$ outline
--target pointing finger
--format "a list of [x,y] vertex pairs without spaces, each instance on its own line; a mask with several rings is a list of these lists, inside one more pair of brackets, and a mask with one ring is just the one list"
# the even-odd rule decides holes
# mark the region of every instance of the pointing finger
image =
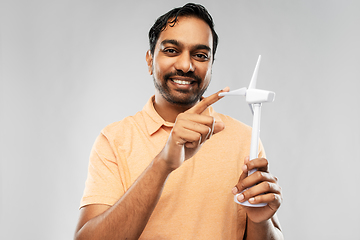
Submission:
[[192,113],[200,114],[203,112],[210,106],[222,98],[223,98],[223,96],[221,97],[220,98],[219,93],[224,92],[228,92],[229,90],[229,88],[227,87],[222,90],[207,97],[202,99],[201,101],[187,111],[185,112]]

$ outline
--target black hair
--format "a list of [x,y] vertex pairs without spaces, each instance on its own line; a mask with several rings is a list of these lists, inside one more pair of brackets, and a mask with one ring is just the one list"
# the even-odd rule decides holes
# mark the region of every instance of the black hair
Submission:
[[166,29],[168,22],[170,27],[174,26],[178,20],[178,16],[193,16],[205,21],[209,26],[212,32],[213,42],[213,60],[214,58],[218,43],[218,36],[214,29],[214,24],[213,20],[211,16],[204,6],[197,4],[192,3],[188,3],[182,7],[175,8],[166,13],[158,18],[154,24],[149,31],[149,41],[151,54],[154,54],[155,47],[158,39],[160,35],[160,33]]

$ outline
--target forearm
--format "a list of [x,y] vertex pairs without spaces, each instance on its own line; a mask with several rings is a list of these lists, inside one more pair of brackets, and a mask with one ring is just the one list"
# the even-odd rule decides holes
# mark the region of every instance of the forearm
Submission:
[[283,235],[280,229],[279,223],[275,215],[274,217],[266,221],[261,223],[258,223],[252,222],[249,218],[247,224],[246,235],[244,239],[249,240],[265,240],[269,239],[274,240],[284,240]]
[[76,239],[99,239],[103,240],[110,239],[138,239],[146,225],[161,195],[166,179],[170,172],[166,169],[161,161],[157,157],[153,161],[116,204],[100,215],[90,220],[80,229],[76,235]]

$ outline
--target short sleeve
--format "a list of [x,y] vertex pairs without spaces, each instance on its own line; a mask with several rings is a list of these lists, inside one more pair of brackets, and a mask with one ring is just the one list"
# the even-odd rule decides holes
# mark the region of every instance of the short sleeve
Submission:
[[123,195],[125,191],[120,177],[119,168],[114,150],[106,136],[102,132],[97,138],[92,148],[89,161],[88,172],[87,180],[86,180],[84,193],[80,204],[80,208],[90,204],[101,204],[112,205]]

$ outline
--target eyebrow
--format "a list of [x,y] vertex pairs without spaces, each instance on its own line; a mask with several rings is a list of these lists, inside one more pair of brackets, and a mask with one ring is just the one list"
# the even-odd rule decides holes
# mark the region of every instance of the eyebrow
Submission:
[[[170,44],[181,47],[184,47],[184,45],[180,42],[176,40],[172,39],[166,39],[161,42],[161,44],[162,46],[166,44]],[[206,50],[210,52],[211,52],[211,48],[207,45],[203,44],[197,44],[191,47],[194,49],[199,50],[201,49]]]

